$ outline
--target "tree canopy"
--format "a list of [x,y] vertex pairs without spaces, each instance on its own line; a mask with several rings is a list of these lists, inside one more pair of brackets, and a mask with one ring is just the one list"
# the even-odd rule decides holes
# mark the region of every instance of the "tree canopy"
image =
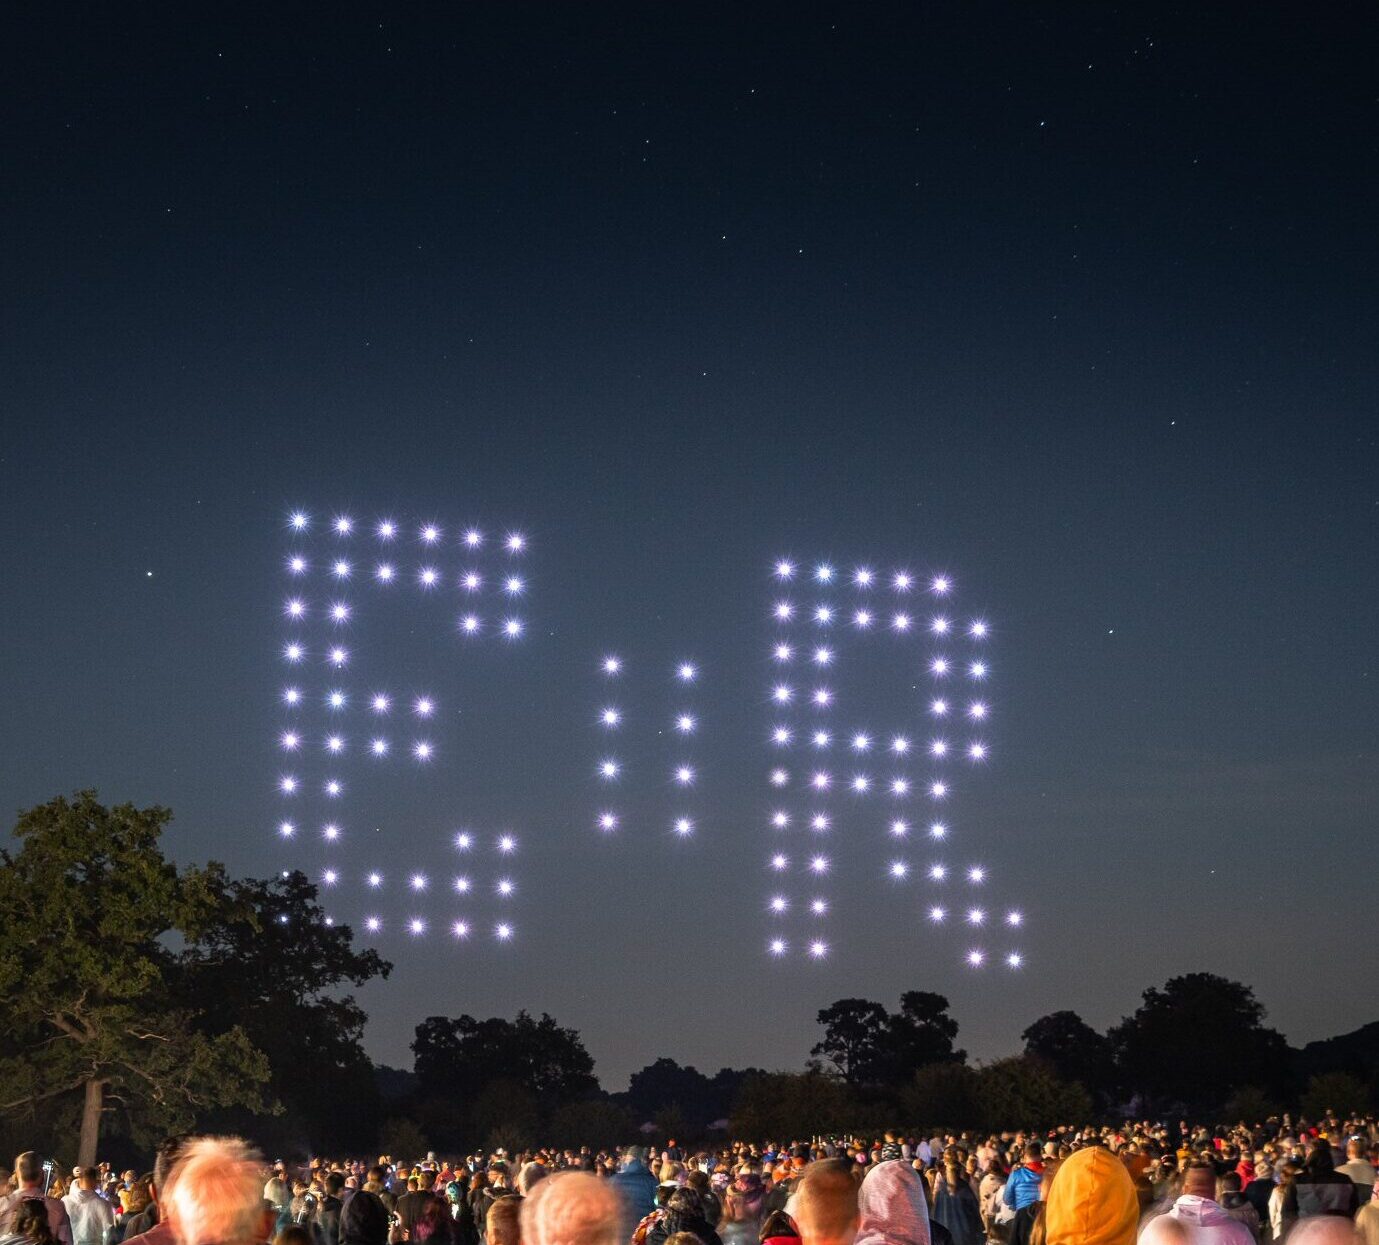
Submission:
[[958,1031],[957,1023],[948,1013],[949,1002],[944,996],[926,991],[908,991],[901,996],[899,1012],[890,1013],[881,1004],[858,998],[841,999],[819,1012],[816,1020],[824,1027],[824,1037],[812,1048],[811,1055],[824,1057],[835,1073],[854,1086],[897,1086],[907,1081],[917,1068],[944,1061],[963,1061],[966,1055],[952,1045]]

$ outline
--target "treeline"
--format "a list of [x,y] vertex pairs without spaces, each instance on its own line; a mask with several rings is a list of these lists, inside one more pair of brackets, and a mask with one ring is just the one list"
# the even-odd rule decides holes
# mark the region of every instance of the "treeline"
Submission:
[[299,872],[268,880],[232,879],[218,865],[178,870],[161,852],[167,809],[102,806],[90,791],[21,813],[13,846],[0,856],[0,1152],[36,1148],[76,1161],[132,1162],[165,1133],[194,1128],[243,1133],[273,1154],[420,1152],[430,1148],[541,1144],[610,1146],[641,1134],[698,1141],[726,1135],[781,1138],[852,1129],[1038,1126],[1126,1113],[1186,1113],[1197,1119],[1261,1119],[1283,1108],[1367,1110],[1379,1104],[1379,1023],[1294,1051],[1272,1027],[1249,987],[1208,973],[1189,974],[1145,991],[1138,1009],[1102,1034],[1067,1010],[1043,1016],[1024,1030],[1022,1054],[984,1065],[970,1065],[943,995],[906,991],[895,1010],[867,999],[841,999],[817,1013],[821,1036],[804,1071],[723,1068],[710,1075],[663,1057],[638,1070],[623,1093],[605,1092],[578,1032],[550,1018],[428,1017],[415,1030],[412,1071],[375,1068],[361,1046],[366,1015],[347,991],[391,970],[377,952],[355,948],[349,928],[327,923],[314,885]]

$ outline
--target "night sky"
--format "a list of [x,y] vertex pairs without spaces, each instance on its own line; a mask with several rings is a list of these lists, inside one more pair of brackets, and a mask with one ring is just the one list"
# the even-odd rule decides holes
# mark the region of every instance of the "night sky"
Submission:
[[[175,809],[172,853],[262,875],[298,862],[274,837],[287,514],[422,517],[527,533],[531,628],[519,644],[462,650],[451,621],[400,611],[385,638],[407,688],[443,670],[445,766],[405,791],[407,816],[511,827],[521,836],[516,940],[391,939],[394,978],[363,991],[373,1056],[409,1067],[411,1028],[426,1014],[548,1012],[582,1031],[607,1088],[661,1054],[700,1066],[799,1067],[816,1035],[814,1011],[845,994],[894,1003],[905,988],[947,993],[973,1055],[1007,1054],[1036,1016],[1066,1006],[1105,1026],[1172,973],[1207,969],[1250,981],[1289,1040],[1302,1043],[1371,1021],[1379,948],[1373,938],[1379,457],[1376,453],[1375,102],[1368,9],[1041,5],[500,5],[41,9],[11,16],[5,39],[0,511],[6,537],[0,610],[0,793],[13,811],[75,788]],[[965,966],[963,930],[934,931],[922,917],[923,885],[889,886],[882,851],[840,843],[828,959],[770,961],[762,916],[770,573],[776,556],[951,572],[964,606],[992,625],[992,759],[962,797],[963,851],[989,868],[992,903],[1024,910],[1023,970]],[[682,653],[700,663],[705,817],[692,843],[655,829],[597,835],[598,657],[611,646],[645,672],[639,693],[658,706]],[[392,874],[433,866],[437,844],[423,832],[389,840]]]

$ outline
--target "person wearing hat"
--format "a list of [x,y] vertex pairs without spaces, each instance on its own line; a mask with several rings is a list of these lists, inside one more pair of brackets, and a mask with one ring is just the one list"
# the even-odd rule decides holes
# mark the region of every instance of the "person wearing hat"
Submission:
[[1045,1245],[1134,1245],[1139,1215],[1138,1201],[1132,1178],[1122,1162],[1108,1151],[1099,1147],[1087,1147],[1075,1151],[1062,1163],[1050,1186],[1044,1209]]

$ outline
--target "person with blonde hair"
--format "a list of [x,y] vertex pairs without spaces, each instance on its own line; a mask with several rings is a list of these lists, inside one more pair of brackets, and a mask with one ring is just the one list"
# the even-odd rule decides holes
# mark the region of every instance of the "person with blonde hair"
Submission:
[[520,1217],[521,1245],[619,1245],[619,1229],[623,1206],[618,1192],[610,1183],[584,1172],[565,1172],[555,1174],[537,1183],[529,1197],[523,1199]]
[[256,1245],[266,1239],[268,1226],[265,1217],[261,1160],[247,1144],[238,1138],[200,1137],[186,1144],[171,1175],[165,1205],[166,1219],[180,1245]]

